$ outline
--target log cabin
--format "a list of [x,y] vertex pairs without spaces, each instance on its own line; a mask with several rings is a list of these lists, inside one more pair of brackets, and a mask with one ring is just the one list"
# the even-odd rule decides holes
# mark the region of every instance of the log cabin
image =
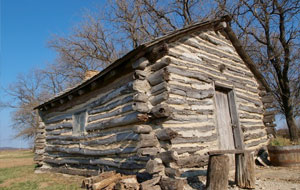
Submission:
[[40,116],[35,143],[35,160],[42,170],[87,176],[96,175],[100,172],[108,170],[114,170],[122,173],[137,174],[144,173],[147,161],[158,157],[162,159],[167,171],[175,168],[186,172],[189,168],[198,168],[205,167],[208,162],[208,151],[215,150],[240,149],[248,149],[257,150],[268,143],[268,134],[272,134],[275,125],[274,120],[273,101],[270,95],[270,89],[262,76],[230,27],[230,18],[226,16],[219,19],[195,24],[168,34],[139,46],[111,64],[99,73],[74,87],[65,91],[36,107]]

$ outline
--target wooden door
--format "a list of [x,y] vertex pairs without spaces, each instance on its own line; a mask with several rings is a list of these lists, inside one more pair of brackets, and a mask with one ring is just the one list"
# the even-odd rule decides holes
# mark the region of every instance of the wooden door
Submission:
[[[228,93],[224,91],[220,91],[216,90],[216,95],[215,99],[216,103],[216,114],[217,126],[219,142],[219,148],[220,150],[224,150],[235,149],[235,145],[234,140],[232,125],[231,121],[232,121],[231,117],[229,104],[228,97]],[[232,154],[230,157],[230,165],[234,167],[234,158]]]

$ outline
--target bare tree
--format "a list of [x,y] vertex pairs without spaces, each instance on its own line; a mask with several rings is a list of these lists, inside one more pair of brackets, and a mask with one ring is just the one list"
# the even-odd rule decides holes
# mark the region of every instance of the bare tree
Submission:
[[[12,122],[13,120],[12,126],[17,132],[15,137],[22,137],[27,139],[31,139],[35,135],[35,131],[38,125],[37,120],[37,112],[32,109],[38,105],[46,99],[50,97],[50,95],[44,92],[43,93],[40,85],[43,80],[43,76],[36,72],[32,72],[27,75],[18,75],[16,82],[11,84],[5,91],[9,95],[11,100],[8,102],[1,102],[0,107],[5,108],[13,108],[12,118]],[[42,96],[45,99],[41,99]]]
[[222,0],[218,0],[219,9],[219,13],[224,14],[232,14],[234,22],[233,25],[236,31],[243,42],[244,46],[263,74],[269,85],[276,100],[278,110],[285,116],[290,135],[291,140],[295,141],[299,139],[295,122],[295,117],[299,116],[300,102],[299,90],[300,76],[299,68],[300,68],[299,58],[300,12],[300,2],[297,0],[268,0],[264,1],[256,0],[236,0],[230,1]]

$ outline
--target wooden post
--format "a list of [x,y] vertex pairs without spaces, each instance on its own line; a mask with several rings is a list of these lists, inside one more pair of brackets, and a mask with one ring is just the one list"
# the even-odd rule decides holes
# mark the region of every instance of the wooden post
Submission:
[[207,179],[206,186],[207,190],[227,190],[228,186],[229,165],[229,157],[226,155],[210,155],[209,157],[209,161],[207,173]]
[[241,188],[255,189],[255,180],[254,161],[253,154],[249,152],[247,152],[240,154],[236,154],[236,164],[235,183]]

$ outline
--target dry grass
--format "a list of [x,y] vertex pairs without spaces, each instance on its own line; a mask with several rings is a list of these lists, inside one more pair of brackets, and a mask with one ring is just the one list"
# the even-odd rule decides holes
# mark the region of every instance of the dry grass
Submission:
[[80,185],[83,178],[76,176],[66,176],[68,175],[46,173],[42,174],[35,174],[34,172],[33,153],[28,150],[20,150],[18,151],[15,150],[11,151],[0,151],[0,190],[16,190],[20,189],[25,190],[39,190],[37,189],[46,190],[75,190],[80,189]]

